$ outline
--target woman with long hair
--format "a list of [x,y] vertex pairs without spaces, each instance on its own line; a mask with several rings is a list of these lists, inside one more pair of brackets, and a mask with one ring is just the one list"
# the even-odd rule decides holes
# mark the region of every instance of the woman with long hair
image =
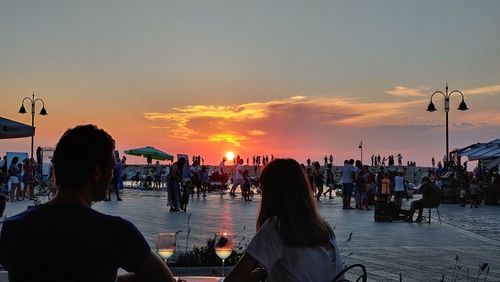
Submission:
[[21,200],[22,194],[20,182],[20,176],[22,171],[18,166],[19,159],[16,155],[12,160],[8,170],[10,185],[11,183],[10,192],[10,201],[12,202]]
[[24,160],[23,165],[23,179],[24,187],[23,198],[30,199],[32,199],[34,195],[34,176],[36,169],[37,165],[34,159],[33,158],[29,159],[28,158]]
[[338,272],[343,268],[339,250],[336,244],[335,235],[331,227],[320,215],[312,194],[311,185],[298,162],[292,159],[275,159],[265,166],[262,171],[260,177],[262,196],[261,205],[256,224],[257,232],[249,244],[244,254],[225,281],[255,281],[261,278],[255,277],[256,269],[263,268],[267,273],[267,281],[331,281]]

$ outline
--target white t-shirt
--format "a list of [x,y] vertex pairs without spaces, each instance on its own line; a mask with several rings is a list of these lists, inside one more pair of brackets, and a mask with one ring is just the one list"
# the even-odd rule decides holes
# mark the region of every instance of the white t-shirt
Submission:
[[399,175],[394,178],[395,184],[394,191],[404,191],[404,177]]
[[263,225],[253,238],[247,247],[246,252],[262,264],[267,270],[267,282],[284,281],[298,281],[302,282],[309,281],[313,281],[317,282],[326,281],[331,282],[335,275],[343,269],[342,261],[339,250],[333,237],[330,242],[335,248],[335,269],[328,249],[324,247],[310,248],[287,247],[279,236],[279,224],[277,218],[269,218]]
[[242,172],[243,168],[241,164],[238,164],[235,169],[235,179],[238,180],[242,180],[243,178]]
[[353,183],[354,181],[352,174],[357,172],[357,168],[350,164],[345,164],[347,165],[344,165],[342,173],[342,183]]

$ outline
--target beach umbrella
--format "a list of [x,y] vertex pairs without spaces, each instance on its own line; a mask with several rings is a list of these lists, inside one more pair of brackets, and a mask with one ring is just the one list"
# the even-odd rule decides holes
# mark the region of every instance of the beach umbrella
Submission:
[[123,151],[126,154],[137,156],[142,156],[146,158],[151,157],[151,159],[160,160],[173,160],[174,158],[172,155],[168,154],[157,149],[151,146],[145,146],[147,147],[137,148]]
[[8,119],[1,117],[0,118],[0,139],[20,138],[33,136],[35,133],[35,127],[18,122]]

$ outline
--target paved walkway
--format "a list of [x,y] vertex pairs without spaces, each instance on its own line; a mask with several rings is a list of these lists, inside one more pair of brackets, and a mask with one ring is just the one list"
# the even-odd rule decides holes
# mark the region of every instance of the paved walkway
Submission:
[[[432,224],[411,224],[400,221],[391,223],[373,222],[373,211],[357,210],[341,210],[340,198],[330,199],[322,198],[319,207],[321,213],[335,229],[339,244],[346,241],[352,232],[352,241],[341,251],[346,264],[363,263],[367,268],[370,281],[399,281],[401,273],[403,281],[439,281],[444,274],[446,281],[450,281],[455,267],[455,257],[459,257],[458,264],[461,268],[458,281],[466,281],[466,272],[469,267],[469,280],[477,275],[480,263],[488,263],[490,268],[486,281],[500,281],[500,212],[500,206],[485,206],[475,209],[463,208],[458,205],[440,205],[442,225],[433,220]],[[178,236],[178,252],[195,245],[201,245],[218,230],[225,229],[235,234],[241,232],[241,238],[238,242],[242,251],[255,232],[255,221],[261,199],[257,195],[252,202],[242,202],[241,197],[231,198],[227,195],[209,194],[206,199],[194,197],[190,200],[187,213],[171,213],[166,206],[166,193],[162,191],[145,191],[125,189],[122,202],[99,202],[94,205],[95,209],[108,214],[121,216],[130,220],[137,225],[154,249],[156,234],[161,231],[182,231]],[[7,203],[6,215],[10,216],[23,211],[30,202],[21,202]],[[408,205],[412,199],[408,202],[404,201],[404,205]]]

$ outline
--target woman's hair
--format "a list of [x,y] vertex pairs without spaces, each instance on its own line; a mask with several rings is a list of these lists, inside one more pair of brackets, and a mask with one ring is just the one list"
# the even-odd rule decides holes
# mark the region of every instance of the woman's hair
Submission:
[[309,247],[326,246],[334,235],[333,230],[325,220],[321,218],[312,195],[310,185],[304,172],[298,162],[292,159],[275,159],[266,165],[263,169],[260,176],[260,182],[262,194],[261,206],[257,220],[257,230],[259,230],[266,220],[275,216],[278,218],[280,225],[280,236],[286,245],[290,247]]

